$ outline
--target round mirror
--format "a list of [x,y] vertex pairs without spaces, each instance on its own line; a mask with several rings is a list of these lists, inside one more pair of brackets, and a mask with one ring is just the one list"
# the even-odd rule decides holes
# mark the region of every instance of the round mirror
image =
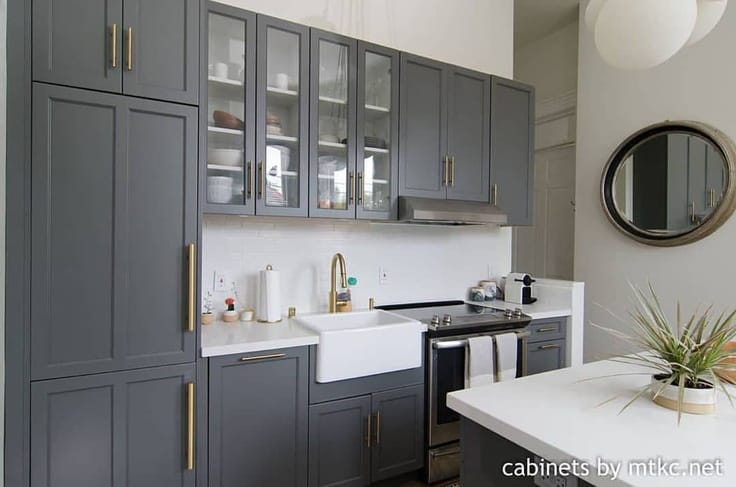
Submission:
[[621,144],[610,158],[604,171],[601,188],[603,205],[609,219],[620,230],[639,241],[650,245],[667,246],[681,245],[701,239],[713,232],[731,215],[736,207],[735,171],[736,147],[728,137],[716,129],[698,122],[683,121],[657,124],[635,133]]

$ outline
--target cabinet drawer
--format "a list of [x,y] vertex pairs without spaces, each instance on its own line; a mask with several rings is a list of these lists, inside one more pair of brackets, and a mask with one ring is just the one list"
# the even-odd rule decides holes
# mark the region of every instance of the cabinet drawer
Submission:
[[562,339],[566,337],[566,319],[556,319],[552,320],[536,320],[531,322],[529,326],[529,330],[531,334],[528,340],[529,343],[542,341]]
[[527,375],[531,375],[549,371],[564,368],[566,363],[566,344],[564,339],[560,340],[554,340],[531,343],[528,344],[527,364]]

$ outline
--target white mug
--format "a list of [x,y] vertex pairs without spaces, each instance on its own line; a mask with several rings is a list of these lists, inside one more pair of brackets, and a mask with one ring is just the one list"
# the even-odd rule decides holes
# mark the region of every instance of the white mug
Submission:
[[221,62],[219,62],[214,64],[214,76],[218,77],[219,78],[227,78],[228,76],[228,67],[227,63]]
[[275,77],[275,87],[282,90],[288,90],[289,88],[289,76],[285,73],[278,73]]

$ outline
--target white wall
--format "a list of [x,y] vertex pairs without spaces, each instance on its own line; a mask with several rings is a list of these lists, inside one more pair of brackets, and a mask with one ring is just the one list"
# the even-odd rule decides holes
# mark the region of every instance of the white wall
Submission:
[[[642,245],[618,232],[606,219],[599,199],[599,184],[605,161],[620,142],[633,132],[649,124],[665,120],[690,119],[710,123],[736,140],[736,94],[736,65],[731,61],[736,40],[736,5],[729,5],[722,21],[711,34],[698,44],[685,49],[661,66],[641,72],[619,70],[605,65],[595,49],[592,34],[581,27],[578,96],[575,278],[586,282],[586,319],[609,326],[625,327],[629,326],[611,318],[598,304],[609,308],[624,317],[631,306],[627,281],[645,285],[650,280],[672,315],[676,299],[682,300],[683,312],[690,311],[699,303],[714,304],[716,309],[735,307],[732,279],[736,273],[736,219],[732,219],[710,237],[691,245],[673,248],[659,248]],[[591,360],[618,351],[612,339],[589,326],[586,331],[586,359]]]
[[220,0],[227,4],[361,39],[450,63],[511,78],[513,71],[513,0],[278,0]]
[[534,85],[536,89],[537,102],[542,102],[574,91],[577,87],[578,65],[578,21],[576,20],[542,38],[521,46],[517,46],[514,53],[514,75],[515,79]]
[[[208,217],[205,221],[203,245],[203,292],[213,288],[213,270],[223,271],[236,282],[240,298],[252,307],[255,301],[257,272],[269,264],[282,271],[283,309],[295,304],[300,312],[326,310],[330,259],[337,250],[345,254],[349,274],[359,279],[352,296],[358,308],[367,306],[368,297],[375,297],[378,303],[463,297],[467,288],[488,277],[489,263],[494,275],[503,275],[511,269],[511,230],[492,227],[456,228],[337,222],[318,220],[288,220],[229,217]],[[511,76],[513,72],[513,0],[404,0],[400,1],[356,0],[226,0],[232,5],[359,38],[398,49],[503,76]],[[388,285],[378,285],[378,271],[382,265],[391,273]],[[216,293],[216,307],[222,310],[227,293]]]

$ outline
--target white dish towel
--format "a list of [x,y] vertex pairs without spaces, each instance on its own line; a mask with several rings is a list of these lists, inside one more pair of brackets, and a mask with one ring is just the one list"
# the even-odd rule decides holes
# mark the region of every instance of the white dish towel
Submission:
[[503,334],[495,335],[496,353],[496,380],[500,382],[512,380],[516,378],[517,368],[517,349],[518,337],[516,333],[505,333]]
[[490,336],[479,336],[468,338],[468,346],[466,349],[466,356],[465,387],[468,388],[477,387],[494,383],[494,354],[493,341]]

